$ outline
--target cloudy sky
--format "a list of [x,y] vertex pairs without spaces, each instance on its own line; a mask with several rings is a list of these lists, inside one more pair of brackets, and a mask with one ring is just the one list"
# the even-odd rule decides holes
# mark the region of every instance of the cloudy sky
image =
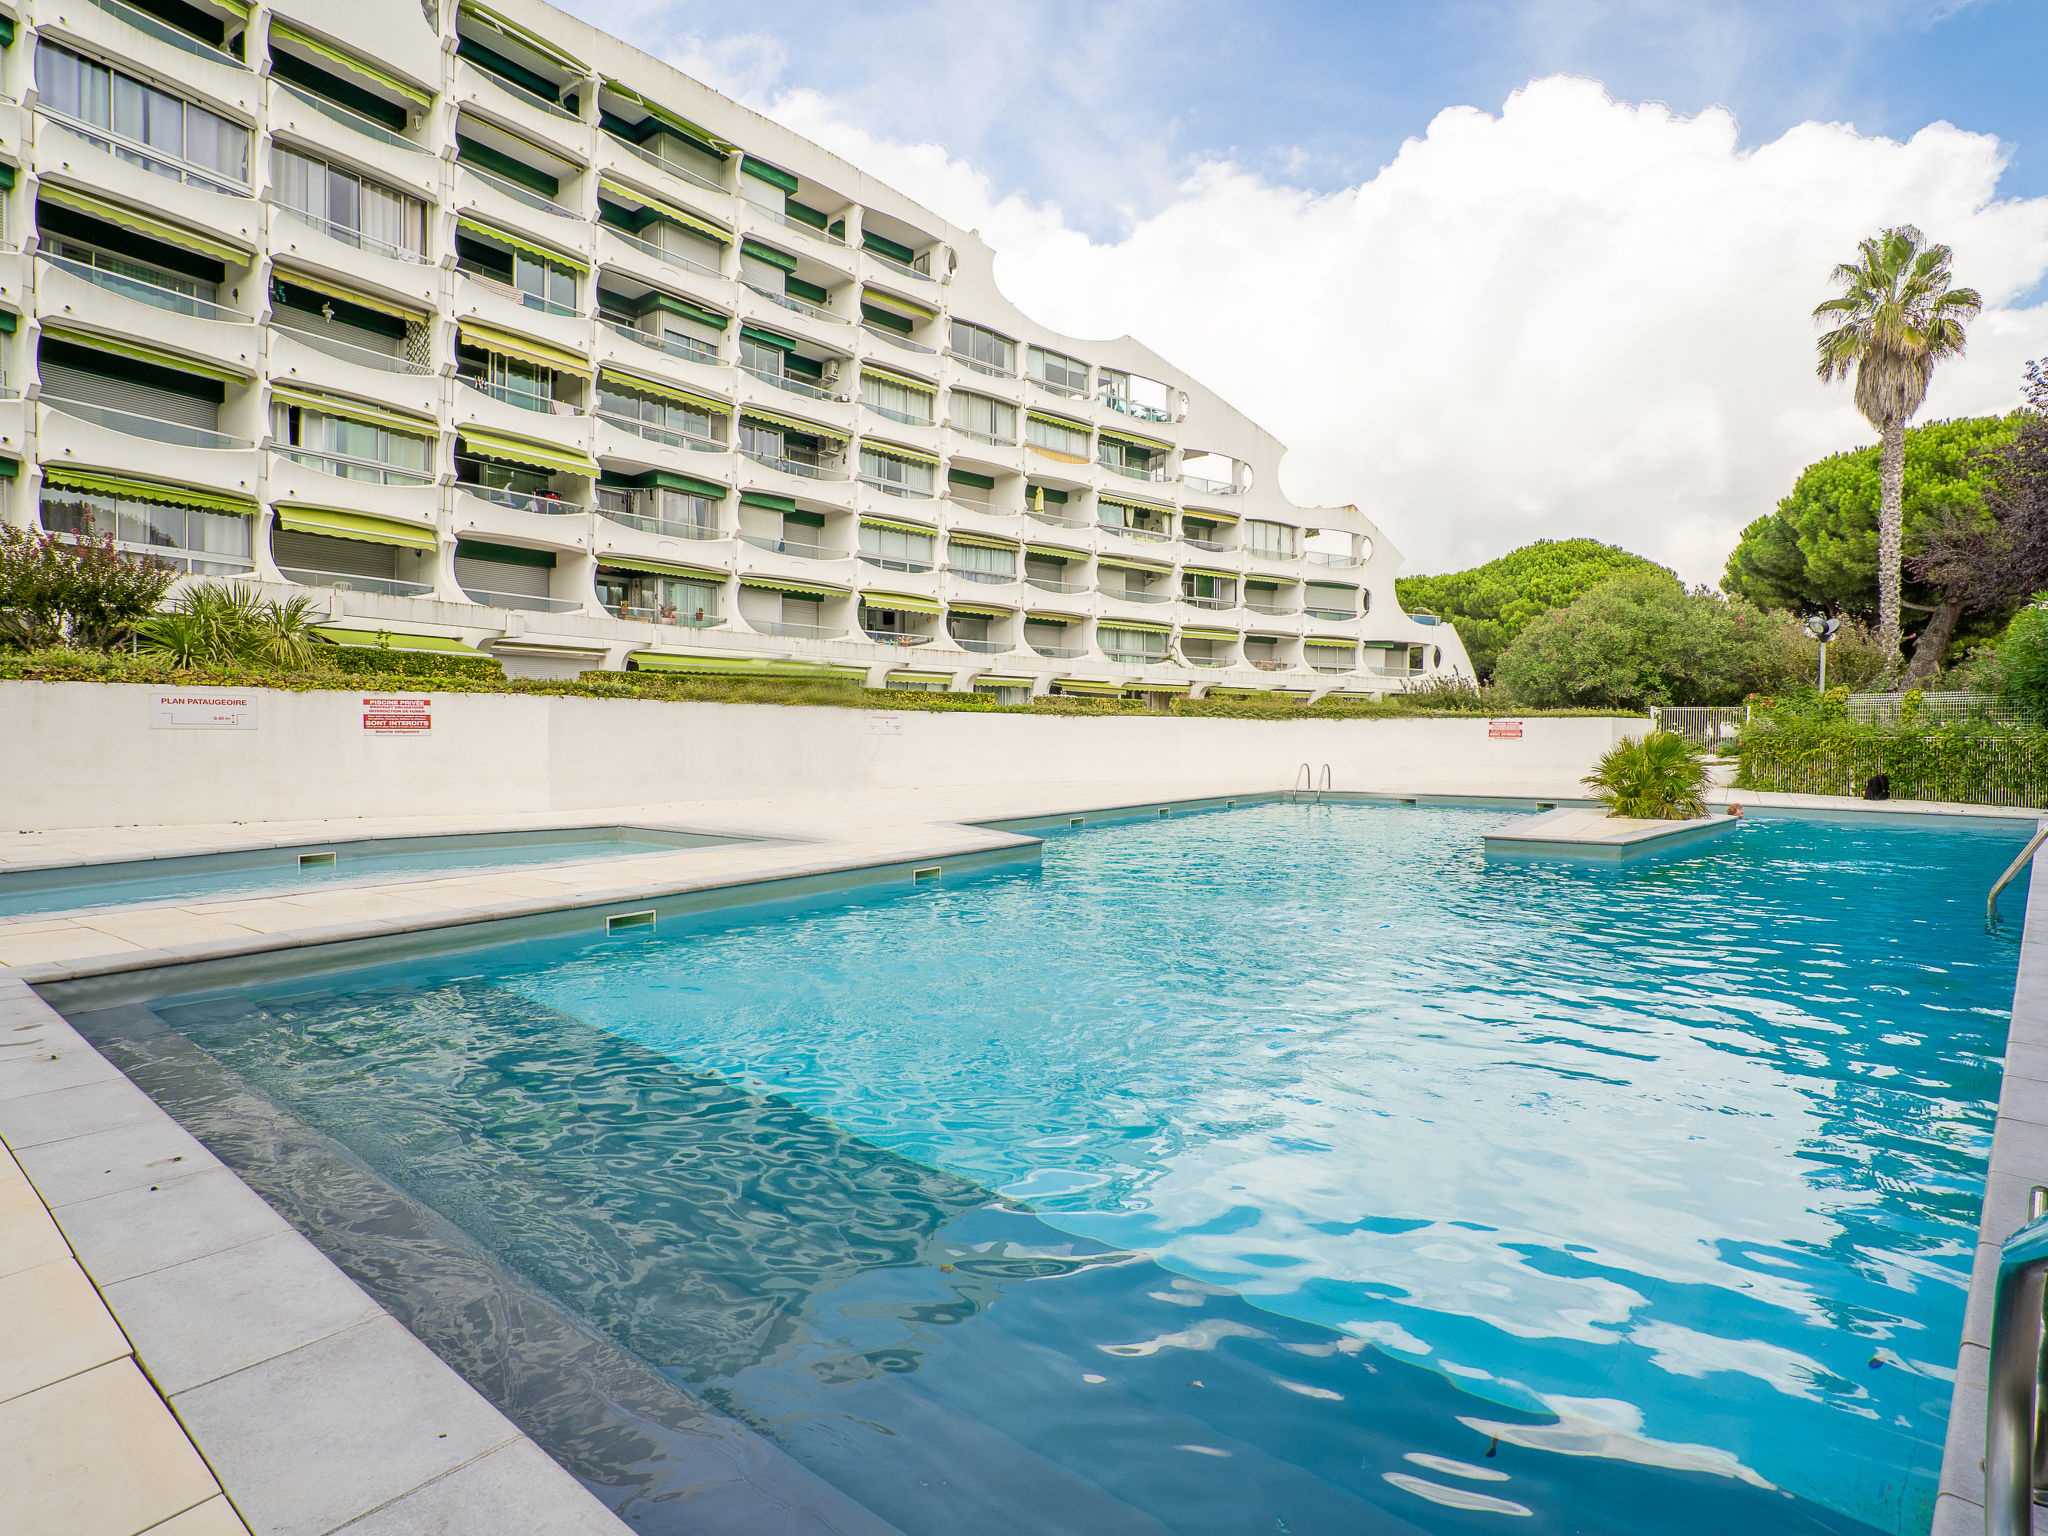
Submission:
[[1856,239],[1884,224],[1910,220],[1955,248],[1958,276],[1987,299],[1966,359],[1939,375],[1922,418],[2000,410],[2016,403],[2023,360],[2048,353],[2048,112],[2030,74],[2048,54],[2048,6],[2036,0],[1249,0],[933,4],[925,0],[761,0],[730,23],[673,0],[567,0],[568,7],[833,149],[991,241],[1006,291],[1042,322],[1081,336],[1135,335],[1222,393],[1290,445],[1282,486],[1298,502],[1357,502],[1420,571],[1459,568],[1541,537],[1595,536],[1667,562],[1690,580],[1716,581],[1741,526],[1770,510],[1808,460],[1871,440],[1846,391],[1814,380],[1811,310]]

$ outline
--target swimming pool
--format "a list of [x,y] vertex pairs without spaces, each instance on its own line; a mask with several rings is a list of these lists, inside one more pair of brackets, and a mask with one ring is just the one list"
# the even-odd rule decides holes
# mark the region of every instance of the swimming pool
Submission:
[[[1934,1496],[2017,949],[1982,932],[1981,899],[2025,831],[1757,818],[1696,854],[1639,865],[1487,864],[1477,841],[1498,810],[1277,804],[1052,835],[1041,867],[668,921],[654,938],[533,942],[153,1003],[148,1026],[80,1014],[79,1024],[484,1389],[645,1530],[684,1529],[677,1485],[648,1470],[658,1412],[637,1396],[629,1467],[563,1402],[602,1349],[766,1437],[893,1530],[919,1532],[1926,1531]],[[476,1362],[475,1316],[445,1300],[456,1273],[536,1299],[564,1335],[519,1390]],[[423,1211],[394,1255],[389,1217],[333,1218],[333,1183],[292,1171],[273,1126],[238,1143],[236,1127],[277,1110]],[[216,1075],[182,1097],[164,1064],[181,1049]]]
[[340,884],[632,855],[730,843],[734,838],[656,828],[599,826],[578,828],[356,840],[0,872],[0,917],[156,902],[201,900],[296,891]]

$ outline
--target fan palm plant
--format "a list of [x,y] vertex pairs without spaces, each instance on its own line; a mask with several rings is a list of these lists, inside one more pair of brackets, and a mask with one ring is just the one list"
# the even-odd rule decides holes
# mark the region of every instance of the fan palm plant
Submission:
[[1982,300],[1974,289],[1951,287],[1951,247],[1927,243],[1918,228],[1902,224],[1860,242],[1858,260],[1837,265],[1831,279],[1843,292],[1815,307],[1814,321],[1834,327],[1818,338],[1818,374],[1825,383],[1855,375],[1854,402],[1881,438],[1881,494],[1878,547],[1879,639],[1889,672],[1896,670],[1899,647],[1904,456],[1903,429],[1923,403],[1935,365],[1964,351],[1966,322],[1981,312]]
[[1582,780],[1609,809],[1610,816],[1650,819],[1685,819],[1707,814],[1701,792],[1706,782],[1706,765],[1681,735],[1655,729],[1641,738],[1624,738],[1603,756],[1593,772]]

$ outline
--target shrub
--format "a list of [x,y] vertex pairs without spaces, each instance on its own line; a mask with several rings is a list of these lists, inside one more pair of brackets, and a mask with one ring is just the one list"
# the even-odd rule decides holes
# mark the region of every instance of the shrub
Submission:
[[2044,593],[2015,615],[1996,648],[1989,679],[2001,703],[2029,723],[2048,723],[2048,593]]
[[1702,816],[1707,811],[1701,793],[1706,780],[1706,767],[1683,737],[1662,730],[1649,732],[1641,738],[1624,738],[1604,755],[1594,771],[1582,780],[1609,809],[1610,816],[1652,819],[1678,819]]
[[116,549],[111,538],[72,540],[9,525],[0,527],[0,610],[8,614],[0,642],[26,649],[55,645],[104,648],[125,641],[138,623],[153,611],[178,575],[174,568],[154,558],[129,556]]
[[142,655],[173,667],[264,665],[291,671],[312,663],[316,645],[310,599],[298,595],[284,601],[261,599],[252,588],[236,583],[200,583],[182,590],[166,611],[136,624]]

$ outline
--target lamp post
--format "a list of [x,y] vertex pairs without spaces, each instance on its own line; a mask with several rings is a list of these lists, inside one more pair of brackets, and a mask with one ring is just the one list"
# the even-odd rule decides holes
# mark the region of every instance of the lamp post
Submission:
[[1816,613],[1806,621],[1806,632],[1819,643],[1819,673],[1818,692],[1824,694],[1826,690],[1826,668],[1827,646],[1839,627],[1840,619]]

